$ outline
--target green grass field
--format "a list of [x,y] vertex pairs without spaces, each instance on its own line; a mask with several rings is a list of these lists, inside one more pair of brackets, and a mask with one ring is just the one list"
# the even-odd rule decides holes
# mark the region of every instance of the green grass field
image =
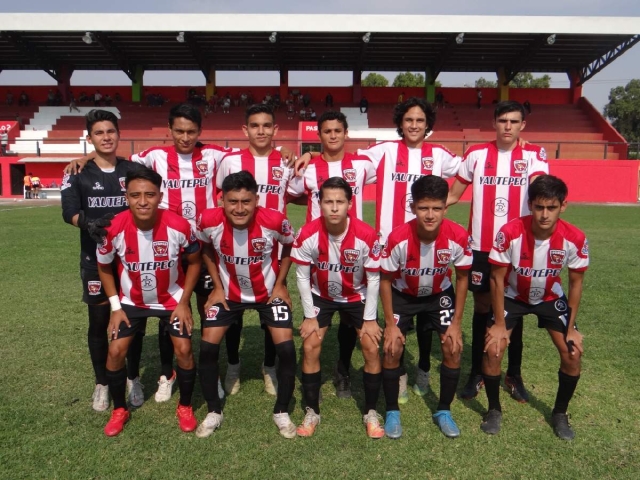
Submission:
[[[174,414],[177,392],[169,403],[157,404],[153,400],[159,368],[156,325],[150,320],[144,347],[142,376],[147,400],[118,438],[106,438],[102,431],[109,414],[91,410],[93,375],[86,344],[86,307],[81,301],[78,261],[78,231],[62,222],[59,205],[29,209],[23,204],[0,206],[0,303],[4,309],[1,318],[0,357],[4,366],[0,376],[0,478],[126,478],[490,478],[640,478],[640,411],[638,404],[640,377],[640,300],[639,209],[632,207],[570,206],[564,218],[585,230],[590,240],[592,263],[586,275],[583,301],[578,320],[586,345],[581,381],[570,407],[571,421],[578,435],[572,443],[556,439],[548,423],[555,396],[559,358],[546,333],[537,329],[534,317],[526,318],[523,375],[532,397],[530,404],[518,404],[502,392],[504,419],[501,434],[491,438],[478,429],[487,402],[483,391],[473,402],[453,401],[452,412],[463,433],[459,439],[447,440],[430,420],[437,403],[439,351],[435,342],[432,360],[432,392],[423,399],[411,393],[409,403],[401,407],[405,435],[399,440],[368,440],[361,422],[363,391],[361,379],[362,358],[358,350],[353,357],[354,400],[338,400],[329,377],[337,355],[336,328],[328,333],[322,361],[324,375],[322,421],[314,438],[281,439],[270,417],[274,399],[263,392],[260,370],[263,338],[255,315],[246,317],[242,349],[242,387],[239,394],[227,400],[223,427],[206,440],[179,431]],[[467,302],[464,325],[466,329],[462,382],[469,368],[471,301]],[[407,365],[411,384],[417,360],[416,334],[407,338]],[[290,409],[296,424],[303,419],[299,383]],[[449,217],[466,225],[468,204],[450,209]],[[196,414],[201,421],[207,409],[197,387],[194,399]],[[303,221],[302,211],[298,209],[289,213],[296,228]],[[295,312],[297,327],[303,316],[298,302]],[[372,218],[372,207],[366,206],[367,217]],[[385,410],[381,392],[379,411]],[[194,335],[196,353],[200,336]],[[295,333],[296,346],[302,344]]]

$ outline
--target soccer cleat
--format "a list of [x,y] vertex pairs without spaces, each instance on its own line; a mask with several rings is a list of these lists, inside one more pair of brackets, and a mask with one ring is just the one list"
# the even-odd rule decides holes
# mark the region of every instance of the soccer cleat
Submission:
[[160,378],[158,382],[158,389],[154,397],[155,401],[159,403],[169,401],[171,397],[172,393],[172,387],[176,380],[176,373],[177,372],[173,371],[173,376],[169,379],[163,375]]
[[131,380],[127,378],[127,382],[128,400],[130,404],[134,407],[140,407],[144,402],[144,395],[143,391],[144,385],[140,381],[140,377],[136,377],[135,379]]
[[109,407],[109,390],[107,385],[96,384],[92,397],[93,402],[92,407],[95,411],[101,412],[106,411]]
[[512,376],[506,375],[505,378],[505,384],[507,388],[510,392],[512,398],[520,403],[527,403],[529,400],[529,395],[524,385],[523,380],[521,375],[516,375]]
[[306,407],[306,412],[302,425],[298,426],[296,431],[298,436],[305,437],[309,437],[313,435],[315,431],[316,427],[320,422],[320,415],[315,413],[315,412],[311,407]]
[[220,377],[218,377],[218,392],[219,398],[220,400],[224,399],[225,395],[225,392],[223,386],[222,388],[222,383]]
[[418,367],[417,372],[415,383],[413,386],[413,392],[419,396],[423,396],[427,394],[430,387],[430,372],[426,372],[422,370]]
[[118,435],[124,429],[124,424],[128,421],[130,416],[128,410],[123,408],[113,409],[111,416],[104,429],[104,434],[110,437]]
[[494,409],[487,412],[484,416],[480,427],[482,431],[488,434],[493,435],[499,433],[501,426],[502,416],[502,412]]
[[469,378],[463,389],[462,393],[460,395],[462,399],[469,400],[475,398],[484,385],[484,381],[482,375],[476,374],[470,374]]
[[407,403],[409,401],[408,388],[408,374],[405,374],[399,377],[399,388],[398,403],[402,405]]
[[351,383],[349,375],[342,375],[336,367],[334,371],[334,377],[333,382],[336,388],[336,394],[338,398],[345,399],[351,398]]
[[434,422],[439,428],[444,435],[449,438],[456,438],[460,436],[460,431],[457,425],[453,419],[450,410],[438,410],[433,414],[432,418]]
[[278,384],[277,377],[277,372],[275,366],[271,367],[266,367],[263,363],[262,368],[262,372],[264,380],[264,384],[265,392],[276,397],[277,393]]
[[288,413],[284,411],[284,413],[273,414],[273,420],[278,428],[280,433],[284,438],[291,439],[296,437],[297,429],[295,425],[291,420]]
[[228,364],[227,372],[225,377],[224,386],[226,391],[229,395],[233,395],[237,394],[240,388],[240,368],[241,364],[239,363],[234,365],[232,364]]
[[401,437],[402,433],[402,428],[400,420],[400,411],[396,410],[386,412],[385,422],[384,429],[386,436],[392,439],[397,439]]
[[571,427],[569,423],[569,419],[567,413],[556,413],[552,415],[551,422],[555,433],[560,439],[565,440],[573,440],[575,436],[575,432]]
[[211,435],[215,430],[221,426],[223,419],[223,414],[221,413],[209,412],[205,418],[199,425],[196,430],[195,435],[199,438],[205,438]]
[[186,406],[184,405],[178,404],[176,411],[176,415],[179,421],[180,429],[184,432],[190,432],[196,429],[197,425],[197,421],[193,413],[192,406],[190,405]]
[[384,437],[385,433],[384,428],[380,425],[380,421],[382,417],[376,411],[372,409],[367,414],[363,415],[363,422],[366,427],[367,434],[369,438],[376,439]]

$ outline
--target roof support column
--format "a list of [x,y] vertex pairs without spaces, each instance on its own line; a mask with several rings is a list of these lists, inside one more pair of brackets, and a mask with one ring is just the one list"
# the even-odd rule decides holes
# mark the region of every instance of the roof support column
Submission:
[[352,73],[353,82],[352,91],[352,101],[355,103],[359,103],[362,97],[362,72],[359,70],[354,70]]
[[504,101],[509,100],[509,83],[507,80],[507,73],[505,67],[499,67],[497,72],[498,82],[497,80],[498,88],[498,101]]
[[570,98],[572,103],[575,105],[582,96],[582,85],[580,82],[580,73],[578,69],[572,67],[567,73],[570,83]]
[[280,80],[279,91],[281,102],[284,106],[284,103],[287,99],[289,90],[288,75],[289,71],[283,68],[279,69],[279,78]]
[[134,80],[132,83],[132,102],[138,103],[142,101],[143,95],[143,82],[144,70],[142,66],[136,65],[134,72]]
[[425,97],[428,103],[435,103],[435,87],[436,77],[435,70],[432,66],[428,66],[425,70]]
[[73,69],[67,65],[61,65],[59,69],[57,69],[57,86],[62,95],[63,101],[66,104],[68,104],[70,100],[70,82],[73,71]]
[[216,72],[215,67],[211,66],[208,71],[208,74],[206,80],[205,97],[208,102],[212,98],[215,93],[216,89]]

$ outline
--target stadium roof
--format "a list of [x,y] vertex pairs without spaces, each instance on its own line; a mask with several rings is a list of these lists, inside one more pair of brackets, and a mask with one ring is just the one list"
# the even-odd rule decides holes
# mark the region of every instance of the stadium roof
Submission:
[[[209,70],[296,70],[383,71],[424,71],[445,72],[496,71],[500,67],[506,68],[508,80],[520,72],[565,72],[576,68],[583,83],[640,40],[640,17],[560,17],[357,15],[127,14],[2,14],[3,30],[0,34],[0,69],[42,69],[57,79],[63,65],[73,70],[123,70],[132,80],[137,67],[147,70],[200,70],[206,75]],[[91,43],[82,41],[87,32],[91,32]]]

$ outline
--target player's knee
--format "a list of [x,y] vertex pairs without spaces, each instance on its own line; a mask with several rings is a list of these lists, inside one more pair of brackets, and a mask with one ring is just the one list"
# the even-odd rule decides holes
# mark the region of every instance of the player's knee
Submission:
[[218,364],[219,357],[220,345],[211,343],[203,340],[200,345],[200,349],[199,362],[201,366],[205,366],[212,367]]
[[581,354],[576,350],[574,355],[568,352],[561,354],[561,369],[572,375],[576,375],[580,373],[581,367]]
[[321,352],[321,344],[319,339],[313,338],[315,334],[310,335],[312,336],[306,338],[303,344],[303,351],[305,358],[310,359],[314,359],[319,357]]
[[187,362],[191,361],[192,357],[193,357],[192,352],[191,342],[187,340],[174,343],[174,352],[179,363],[182,362]]
[[461,361],[461,356],[460,352],[452,353],[452,347],[448,344],[443,345],[442,351],[443,359],[443,364],[449,368],[459,368]]
[[275,345],[276,353],[280,361],[280,368],[291,368],[295,369],[296,363],[296,355],[295,348],[294,344],[292,340],[286,340],[288,341],[281,342]]
[[379,357],[379,352],[378,347],[368,335],[364,335],[361,341],[361,349],[365,360],[370,360]]

